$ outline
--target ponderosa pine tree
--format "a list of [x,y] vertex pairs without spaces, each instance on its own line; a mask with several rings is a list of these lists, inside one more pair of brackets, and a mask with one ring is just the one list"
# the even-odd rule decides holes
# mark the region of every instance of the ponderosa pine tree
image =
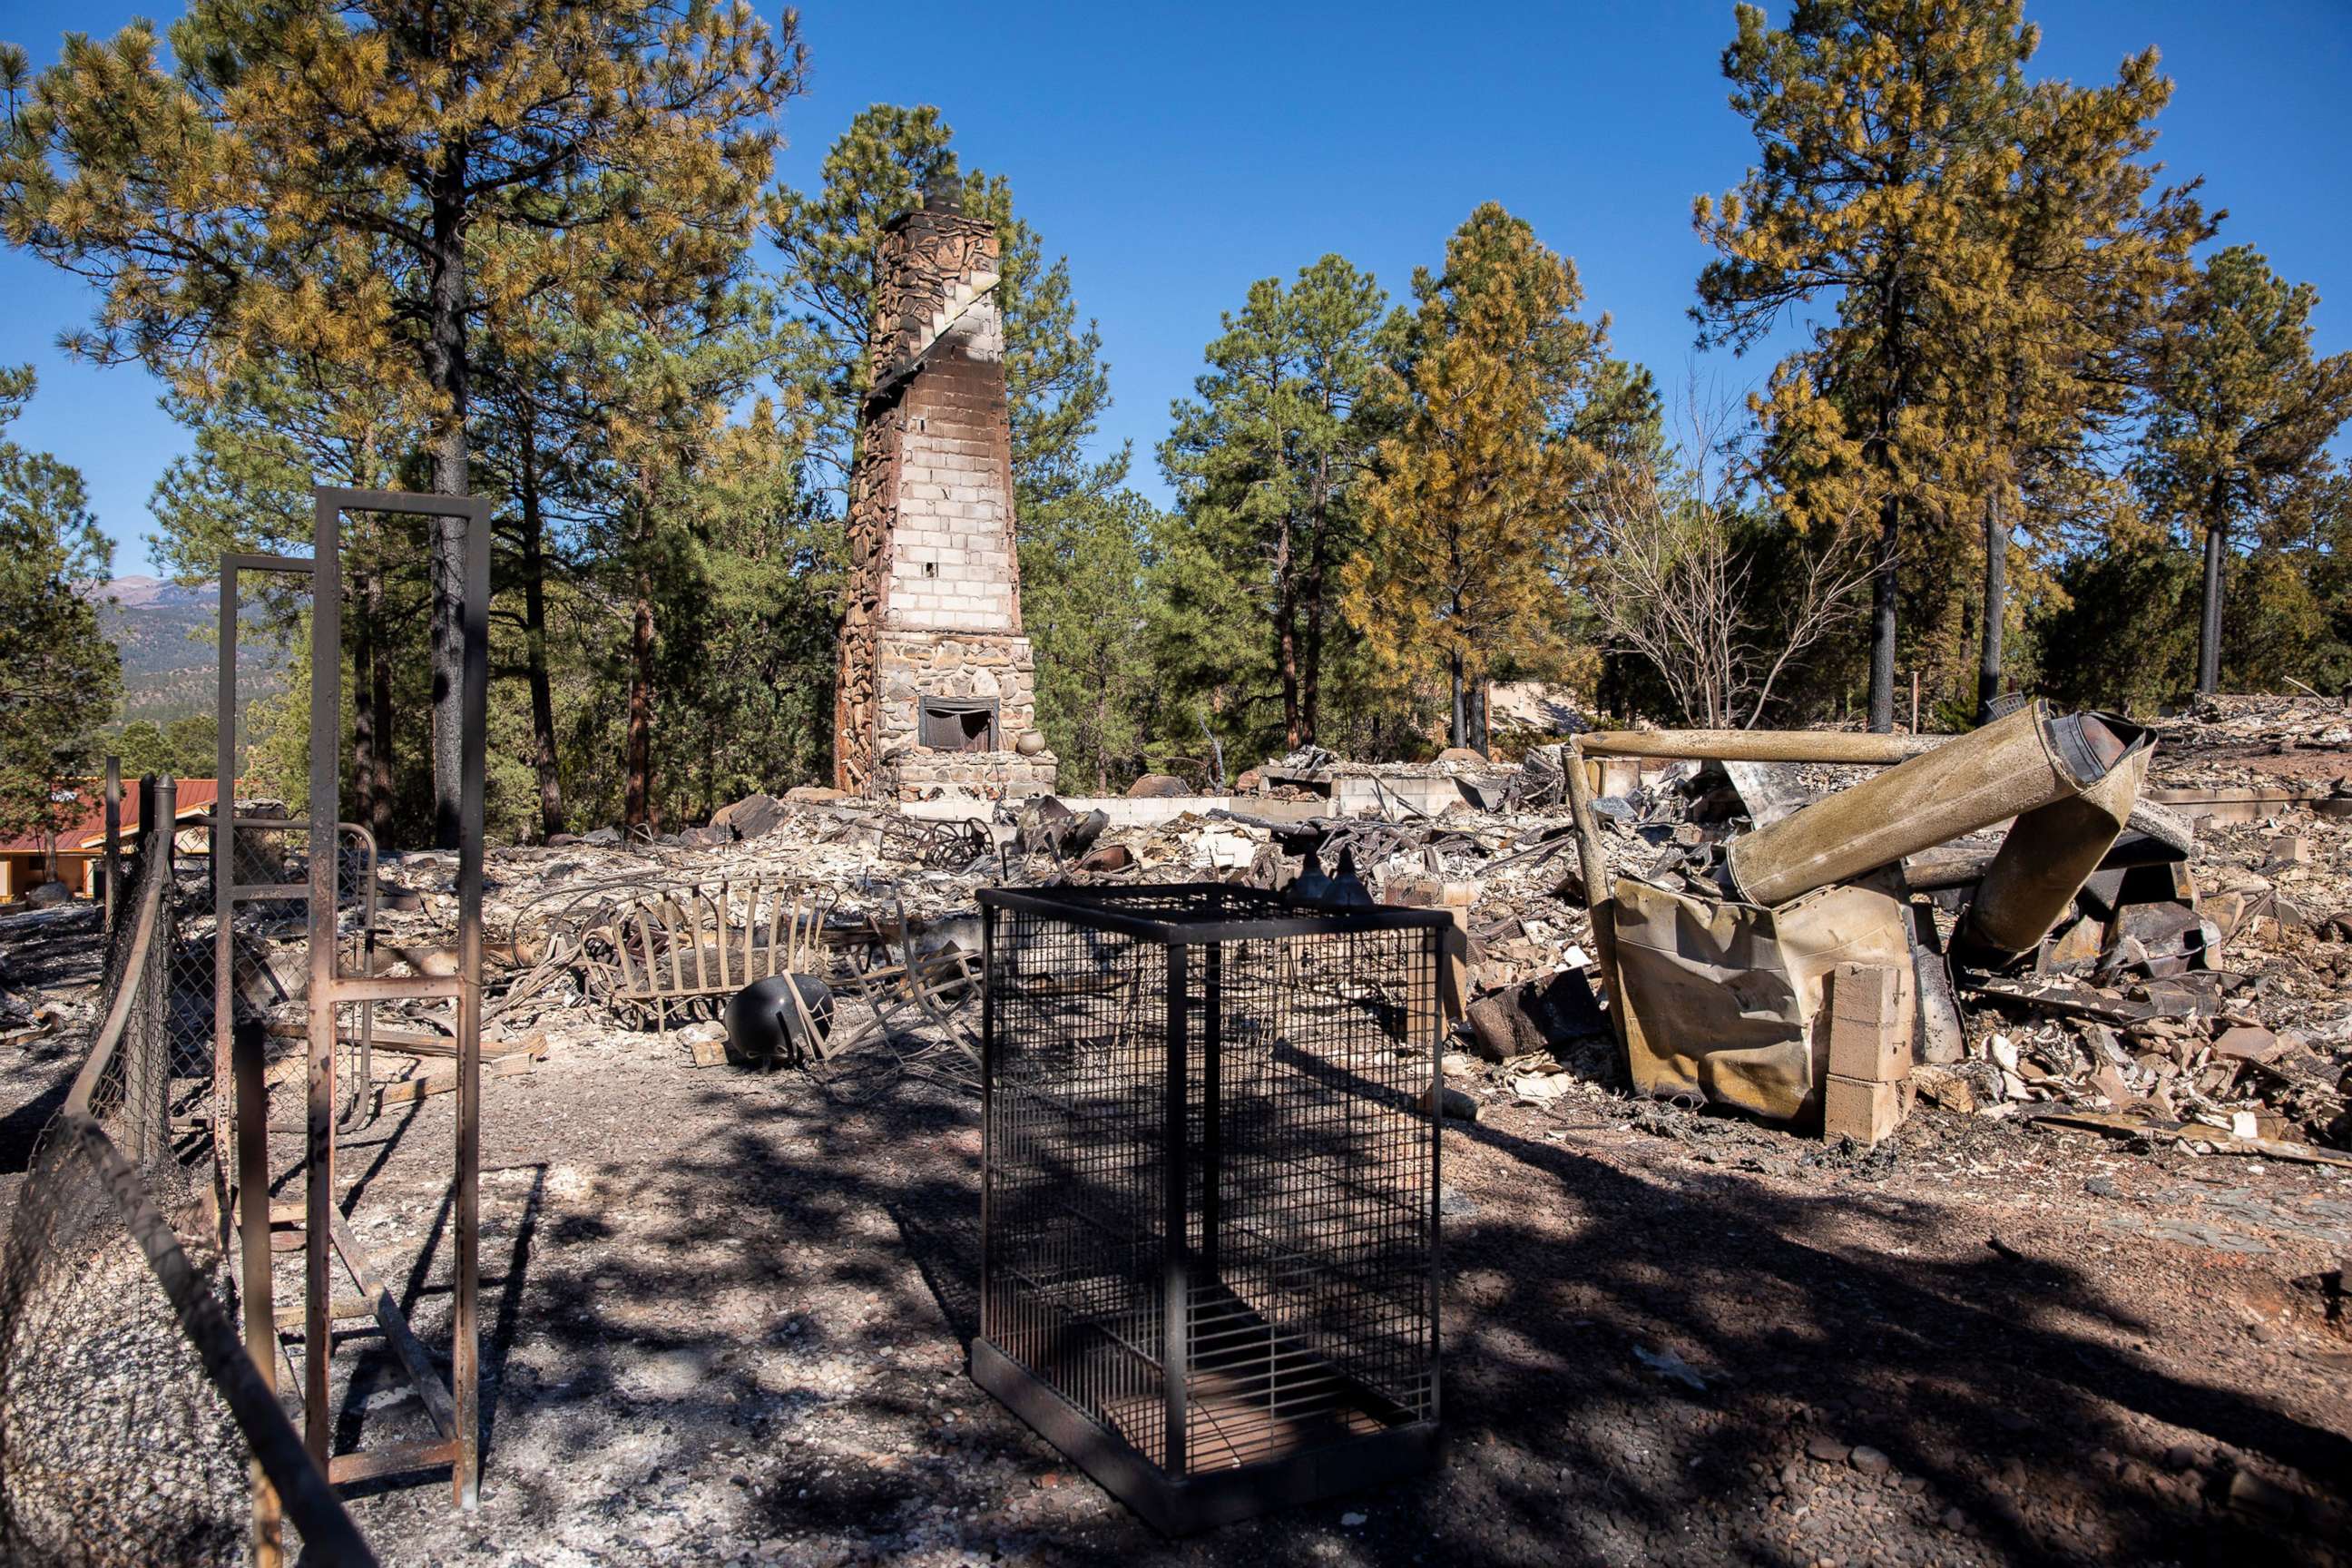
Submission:
[[0,372],[0,838],[54,830],[79,807],[58,803],[55,786],[89,765],[96,727],[112,716],[120,691],[119,658],[113,646],[100,629],[89,593],[108,578],[112,549],[89,510],[86,487],[79,470],[7,439],[4,434],[35,390],[34,372],[26,366]]
[[691,626],[664,643],[664,620],[700,620],[711,599],[709,553],[715,518],[727,497],[786,479],[799,453],[790,433],[761,410],[740,426],[730,413],[777,370],[780,336],[772,321],[770,295],[740,258],[730,286],[654,314],[607,313],[604,340],[591,356],[607,367],[598,395],[605,413],[594,554],[609,577],[612,601],[627,605],[627,713],[625,726],[623,826],[631,832],[657,831],[662,819],[656,728],[672,655],[697,645]]
[[1023,624],[1035,648],[1040,723],[1060,762],[1064,787],[1101,795],[1139,770],[1158,715],[1159,700],[1149,647],[1146,590],[1160,518],[1147,500],[1123,489],[1104,504],[1046,509],[1039,521],[1022,525]]
[[1876,512],[1879,538],[1871,626],[1868,721],[1875,731],[1892,729],[1900,571],[1908,537],[1958,513],[1983,465],[1969,430],[1951,423],[1955,304],[1987,289],[2000,268],[2000,245],[1975,219],[1972,203],[2012,164],[2014,123],[2028,97],[2021,68],[2039,41],[2018,0],[1797,0],[1786,26],[1774,29],[1758,5],[1738,7],[1738,36],[1722,58],[1734,110],[1750,123],[1760,156],[1734,193],[1695,202],[1695,228],[1719,254],[1698,279],[1700,342],[1747,352],[1827,296],[1834,315],[1808,323],[1809,345],[1782,361],[1759,405],[1772,471],[1793,521]]
[[2137,470],[2152,510],[2202,535],[2203,570],[2196,689],[2218,689],[2224,641],[2222,617],[2227,558],[2236,543],[2275,518],[2293,514],[2335,477],[2326,446],[2352,416],[2352,351],[2318,360],[2312,353],[2310,315],[2319,298],[2310,283],[2288,284],[2250,247],[2237,245],[2214,253],[2177,302],[2152,351],[2148,382],[2154,406]]
[[1633,421],[1654,424],[1656,409],[1647,376],[1608,356],[1606,325],[1575,318],[1582,295],[1571,263],[1540,244],[1526,222],[1491,203],[1477,208],[1448,242],[1444,273],[1415,272],[1416,310],[1400,327],[1403,374],[1391,373],[1387,393],[1403,403],[1400,430],[1380,446],[1377,475],[1364,490],[1363,550],[1342,571],[1344,611],[1389,668],[1445,671],[1452,697],[1453,743],[1474,744],[1465,691],[1502,660],[1539,669],[1559,651],[1566,605],[1562,559],[1577,487],[1595,477]]
[[[773,161],[775,109],[802,79],[796,16],[785,10],[772,32],[743,0],[534,0],[437,8],[392,0],[256,7],[224,0],[197,0],[172,31],[169,71],[150,26],[137,23],[108,44],[69,35],[61,61],[12,100],[0,167],[0,234],[102,289],[96,325],[77,344],[98,359],[140,358],[194,396],[253,360],[307,353],[417,389],[436,417],[430,478],[438,494],[468,490],[471,366],[480,325],[548,286],[597,279],[608,303],[652,311],[701,290],[732,264]],[[433,531],[436,837],[454,843],[457,810],[462,526],[449,518]],[[500,247],[510,229],[543,243]]]
[[1949,421],[1979,431],[1984,563],[1977,683],[1978,717],[1987,718],[2002,683],[2010,559],[2019,529],[2045,560],[2069,518],[2066,501],[2100,487],[2106,447],[2133,408],[2139,362],[2157,318],[2190,273],[2189,247],[2210,231],[2190,186],[2155,191],[2157,169],[2140,162],[2155,142],[2154,121],[2172,91],[2152,49],[2124,60],[2114,84],[2084,89],[2057,82],[2035,84],[2015,121],[2015,163],[1979,162],[1991,182],[1975,204],[1975,217],[1995,241],[1996,263],[1973,289],[1954,293],[1955,341],[1969,368],[1949,384],[1959,401]]
[[[398,392],[339,363],[290,353],[247,361],[198,396],[167,394],[164,405],[193,437],[193,451],[171,461],[150,499],[160,559],[177,580],[191,584],[213,581],[224,554],[235,551],[301,555],[310,549],[315,518],[310,487],[321,482],[365,489],[401,488],[403,472],[421,466],[430,410],[404,403]],[[397,523],[363,514],[344,520],[344,626],[352,686],[353,811],[386,848],[403,841],[394,809],[395,720],[409,704],[394,701],[399,628],[414,621],[409,608],[429,603],[429,587]],[[307,584],[262,573],[240,580],[265,632],[282,639],[299,635],[307,613]],[[265,709],[307,727],[307,709]],[[217,756],[199,771],[208,777]]]
[[[1198,398],[1172,405],[1173,430],[1159,450],[1162,468],[1178,495],[1183,555],[1198,563],[1177,586],[1190,603],[1242,608],[1244,620],[1202,616],[1189,661],[1208,669],[1231,661],[1235,647],[1267,647],[1281,708],[1281,740],[1286,750],[1315,742],[1320,712],[1326,641],[1332,628],[1340,571],[1359,548],[1359,489],[1380,436],[1365,398],[1381,363],[1378,341],[1388,298],[1372,278],[1335,254],[1301,269],[1287,288],[1276,278],[1253,283],[1241,310],[1223,316],[1223,334],[1206,347],[1207,370],[1194,381]],[[1189,580],[1216,573],[1220,584]]]

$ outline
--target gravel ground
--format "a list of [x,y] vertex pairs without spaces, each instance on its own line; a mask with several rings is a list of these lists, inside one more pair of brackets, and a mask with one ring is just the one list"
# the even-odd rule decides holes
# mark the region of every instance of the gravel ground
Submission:
[[[618,1035],[557,1047],[546,1065],[486,1089],[484,1296],[488,1447],[481,1511],[459,1516],[433,1482],[359,1489],[352,1510],[389,1563],[568,1564],[630,1563],[1670,1563],[2341,1562],[2352,1458],[2352,1344],[2330,1277],[2352,1240],[2352,1178],[2298,1166],[2136,1152],[2084,1136],[1918,1113],[1895,1144],[1861,1156],[1737,1122],[1586,1104],[1565,1115],[1497,1101],[1446,1136],[1445,1457],[1427,1479],[1175,1543],[1160,1541],[962,1377],[963,1339],[971,1331],[977,1106],[914,1078],[818,1087],[803,1077],[688,1069],[677,1042]],[[449,1124],[446,1098],[417,1107],[390,1151],[353,1151],[363,1231],[415,1294],[420,1329],[438,1342],[446,1245],[420,1266],[415,1247],[436,1228]],[[415,1435],[422,1418],[357,1340],[360,1395],[343,1436],[373,1445]]]

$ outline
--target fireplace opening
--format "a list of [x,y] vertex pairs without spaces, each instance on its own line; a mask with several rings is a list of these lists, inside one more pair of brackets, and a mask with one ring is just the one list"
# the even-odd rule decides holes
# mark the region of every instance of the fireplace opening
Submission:
[[928,750],[959,752],[992,752],[999,749],[997,742],[998,702],[992,699],[926,698],[921,700],[918,740],[920,746]]

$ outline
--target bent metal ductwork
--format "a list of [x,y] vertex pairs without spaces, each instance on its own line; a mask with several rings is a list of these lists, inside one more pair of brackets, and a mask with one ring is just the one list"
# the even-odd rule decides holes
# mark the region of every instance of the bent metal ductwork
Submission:
[[[1958,737],[1732,843],[1726,856],[1725,873],[1732,897],[1767,907],[1784,903],[1815,889],[1844,881],[1921,850],[2084,795],[2134,754],[2144,774],[2147,738],[2137,727],[2112,715],[2082,713],[2055,718],[2038,701],[1966,736]],[[2084,869],[2095,865],[2130,809],[2130,800]]]

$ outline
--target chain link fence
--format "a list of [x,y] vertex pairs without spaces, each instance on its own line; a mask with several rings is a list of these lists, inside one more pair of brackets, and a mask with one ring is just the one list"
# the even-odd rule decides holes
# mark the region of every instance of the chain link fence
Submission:
[[[128,871],[107,941],[101,1024],[63,1110],[42,1135],[0,1251],[0,1562],[22,1565],[226,1564],[276,1555],[255,1533],[257,1463],[297,1529],[304,1563],[373,1562],[230,1324],[236,1284],[205,1199],[211,1184],[212,949],[209,932],[181,929],[186,910],[211,910],[203,872],[179,877],[173,833],[151,832]],[[168,795],[142,821],[170,824]]]

